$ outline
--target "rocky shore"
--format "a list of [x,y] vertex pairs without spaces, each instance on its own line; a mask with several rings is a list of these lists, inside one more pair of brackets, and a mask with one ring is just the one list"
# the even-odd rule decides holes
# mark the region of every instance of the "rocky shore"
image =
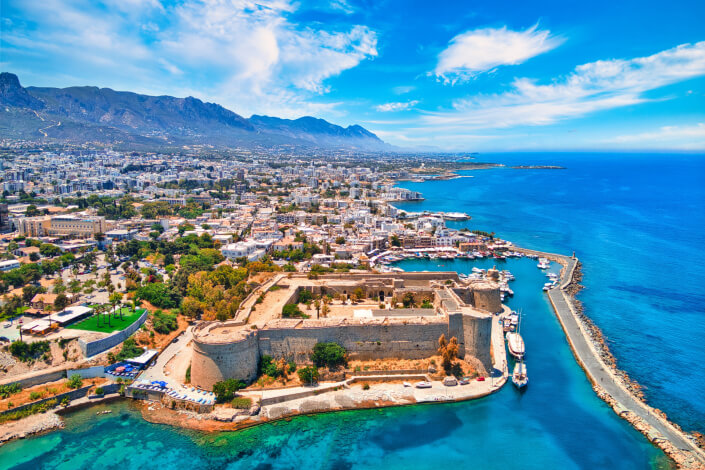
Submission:
[[64,421],[53,411],[48,412],[32,415],[17,421],[3,423],[0,427],[0,445],[15,439],[22,439],[34,435],[39,434],[57,429],[64,428]]

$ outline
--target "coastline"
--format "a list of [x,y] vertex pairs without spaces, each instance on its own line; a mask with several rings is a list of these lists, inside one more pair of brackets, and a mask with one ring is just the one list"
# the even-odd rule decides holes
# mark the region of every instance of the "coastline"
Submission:
[[[584,312],[582,304],[575,296],[583,288],[578,282],[583,278],[579,259],[562,255],[515,247],[516,251],[539,255],[561,264],[561,283],[559,288],[549,291],[549,300],[577,362],[584,371],[598,397],[611,406],[614,412],[627,421],[674,461],[679,468],[698,469],[705,469],[705,451],[695,443],[696,437],[685,432],[675,423],[669,421],[665,413],[647,404],[640,386],[617,367],[615,358],[609,350],[604,334]],[[569,325],[570,319],[574,320],[574,325]]]

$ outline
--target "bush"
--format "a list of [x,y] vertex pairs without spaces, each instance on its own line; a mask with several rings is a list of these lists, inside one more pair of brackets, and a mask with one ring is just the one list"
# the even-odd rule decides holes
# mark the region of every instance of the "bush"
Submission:
[[283,373],[278,369],[277,365],[272,357],[268,355],[262,355],[259,366],[260,370],[260,374],[267,375],[274,378],[278,377]]
[[13,394],[18,393],[21,391],[21,386],[16,383],[12,383],[14,384],[0,385],[0,398],[4,399],[9,397],[9,396]]
[[83,382],[82,381],[82,377],[77,374],[73,374],[69,379],[67,384],[69,388],[76,389],[80,388]]
[[123,342],[121,351],[115,357],[116,362],[123,361],[123,360],[139,356],[144,353],[144,349],[137,345],[136,341],[132,338],[129,338]]
[[312,384],[317,382],[319,377],[318,369],[312,366],[309,366],[298,369],[297,373],[302,383],[308,384]]
[[213,392],[216,396],[218,402],[221,403],[225,402],[230,401],[235,397],[235,393],[246,386],[242,381],[234,379],[228,379],[224,381],[216,382],[213,387]]
[[186,371],[185,378],[185,383],[187,383],[187,384],[191,382],[191,366],[190,363]]
[[346,364],[346,349],[334,342],[324,342],[322,343],[317,343],[314,347],[311,355],[311,359],[317,367],[321,367],[326,366],[331,369]]
[[363,390],[369,390],[370,388],[370,387],[369,383],[364,383],[362,387]]
[[31,392],[29,396],[30,400],[37,400],[41,398],[41,394],[38,392],[35,391]]
[[231,404],[232,407],[238,409],[249,409],[252,405],[252,401],[250,398],[242,397],[237,397],[232,399]]
[[313,294],[309,291],[305,289],[301,289],[299,293],[298,300],[299,303],[305,303],[309,302],[313,300]]
[[285,304],[282,309],[282,318],[309,318],[309,316],[305,314],[300,310],[296,304]]
[[101,387],[97,387],[95,390],[95,395],[103,395],[104,393],[104,389]]
[[156,310],[152,316],[152,324],[154,329],[157,333],[164,334],[168,334],[178,328],[177,317],[176,315],[171,314],[163,312],[160,310]]
[[23,362],[30,362],[50,352],[50,346],[48,341],[39,341],[31,343],[27,343],[18,339],[17,341],[12,342],[9,348],[11,354]]

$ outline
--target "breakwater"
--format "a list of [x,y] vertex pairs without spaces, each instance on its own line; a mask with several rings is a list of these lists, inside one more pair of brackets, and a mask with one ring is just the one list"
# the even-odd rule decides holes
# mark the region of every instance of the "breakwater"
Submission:
[[668,420],[664,413],[647,405],[642,399],[643,395],[640,389],[636,388],[630,380],[624,380],[625,373],[618,370],[601,332],[591,321],[587,321],[581,305],[574,297],[580,289],[578,282],[581,278],[579,260],[574,257],[523,249],[519,251],[545,257],[562,265],[560,287],[548,292],[549,299],[577,361],[585,372],[598,396],[612,407],[618,415],[629,422],[638,430],[673,459],[680,468],[705,469],[705,452],[695,443],[694,439]]

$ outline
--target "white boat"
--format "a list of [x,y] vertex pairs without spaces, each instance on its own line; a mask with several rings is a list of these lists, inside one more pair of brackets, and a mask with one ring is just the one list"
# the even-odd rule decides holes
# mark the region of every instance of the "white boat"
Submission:
[[525,346],[522,336],[517,332],[510,332],[506,335],[509,352],[516,358],[521,360],[525,354]]
[[527,370],[526,366],[523,361],[520,361],[515,364],[512,376],[512,381],[515,386],[519,389],[521,389],[528,385],[528,379]]
[[550,266],[550,262],[548,259],[544,258],[540,258],[539,261],[538,265],[537,265],[539,269],[548,269]]
[[432,386],[432,384],[430,382],[426,381],[422,381],[415,384],[415,387],[421,389],[431,388]]
[[405,381],[404,383],[403,381],[403,386],[406,387],[411,387],[411,384],[410,383]]
[[480,274],[485,273],[485,270],[480,268],[474,267],[473,266],[472,271],[473,273]]

